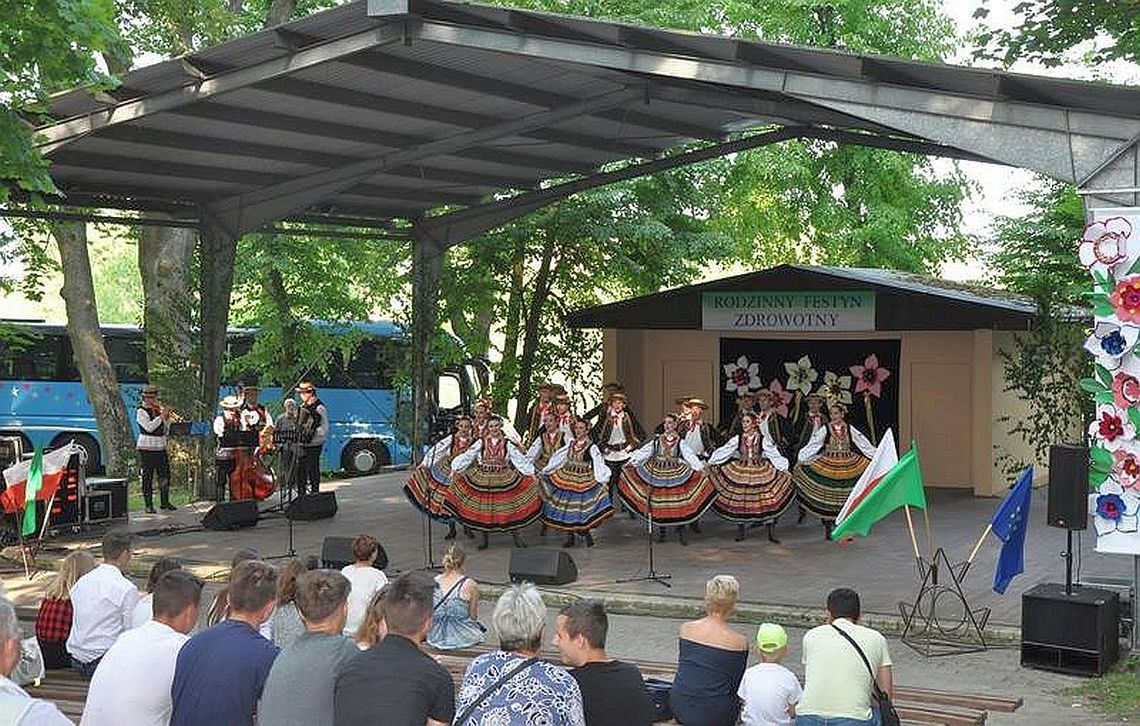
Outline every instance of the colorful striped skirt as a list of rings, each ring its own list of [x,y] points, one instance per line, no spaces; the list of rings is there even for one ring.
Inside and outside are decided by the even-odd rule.
[[[711,505],[716,495],[716,491],[712,483],[702,472],[693,470],[684,460],[661,459],[653,458],[638,466],[628,465],[623,467],[618,485],[619,495],[628,508],[648,521],[652,509],[652,521],[663,526],[688,524],[697,520]]]
[[[453,512],[462,523],[473,529],[486,532],[511,531],[524,527],[538,519],[541,513],[542,501],[537,480],[533,475],[523,475],[512,467],[488,468],[476,463],[464,472],[452,476],[450,504]]]
[[[451,495],[450,482],[450,457],[444,457],[429,467],[422,465],[416,468],[403,487],[403,492],[413,506],[433,519],[446,522],[455,519],[450,500]]]
[[[718,492],[712,506],[713,512],[728,520],[741,523],[752,522],[771,522],[785,512],[793,501],[795,492],[790,473],[778,469],[768,460],[764,459],[757,463],[746,463],[739,460],[733,460],[723,465],[709,467],[708,476]]]
[[[575,463],[569,462],[542,479],[543,498],[542,521],[550,528],[562,531],[581,533],[591,530],[613,515],[613,507],[607,484],[599,483],[594,477],[591,463]]]
[[[797,498],[801,506],[810,513],[825,520],[834,520],[840,511],[852,489],[871,461],[859,453],[851,452],[844,454],[825,454],[807,464],[797,464],[793,470],[793,479]]]

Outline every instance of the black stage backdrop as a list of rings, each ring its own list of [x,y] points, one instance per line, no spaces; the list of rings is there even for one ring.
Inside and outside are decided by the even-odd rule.
[[[836,394],[848,404],[847,420],[876,443],[887,428],[892,428],[898,440],[899,374],[900,340],[894,339],[844,340],[748,339],[722,338],[720,349],[721,424],[727,428],[737,410],[737,397],[742,392],[768,388],[776,393],[784,431],[794,439],[800,429],[807,406],[803,398],[807,392]]]

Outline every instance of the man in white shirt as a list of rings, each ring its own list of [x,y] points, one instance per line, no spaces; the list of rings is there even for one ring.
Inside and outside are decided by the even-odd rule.
[[[103,563],[80,578],[72,588],[70,593],[73,610],[72,625],[66,646],[71,658],[73,668],[81,675],[90,678],[99,662],[121,633],[131,628],[134,608],[140,596],[138,588],[122,574],[133,555],[129,533],[115,531],[107,534],[102,541]]]
[[[203,581],[186,570],[174,570],[164,574],[155,584],[153,603],[153,619],[141,626],[122,634],[101,660],[91,682],[80,726],[168,726],[172,711],[171,689],[178,654],[198,620]]]
[[[827,602],[829,623],[809,630],[804,636],[802,657],[805,668],[805,681],[802,698],[795,709],[797,726],[817,726],[821,724],[868,725],[877,723],[871,700],[873,679],[880,688],[893,698],[892,665],[884,636],[876,630],[859,625],[860,609],[859,595],[849,588],[838,588],[829,594]],[[848,634],[863,652],[870,666],[870,671],[856,648],[842,633]]]
[[[17,617],[13,607],[6,599],[0,598],[0,675],[0,723],[12,726],[73,726],[73,722],[66,717],[54,704],[38,699],[33,698],[7,677],[21,660],[21,633]]]

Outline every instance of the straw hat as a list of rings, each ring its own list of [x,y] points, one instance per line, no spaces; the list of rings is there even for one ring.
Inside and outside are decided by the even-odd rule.
[[[159,387],[154,384],[148,384],[143,386],[141,392],[143,396],[157,396],[159,392]]]
[[[235,410],[241,407],[241,401],[236,396],[228,395],[219,402],[222,409]]]

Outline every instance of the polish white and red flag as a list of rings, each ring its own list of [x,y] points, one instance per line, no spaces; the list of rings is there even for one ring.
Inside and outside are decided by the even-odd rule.
[[[895,440],[891,429],[887,429],[879,443],[874,456],[870,463],[853,488],[835,520],[836,527],[842,524],[852,511],[867,498],[887,473],[891,471],[899,462]]]
[[[42,479],[33,495],[36,500],[49,500],[59,487],[70,459],[80,449],[76,444],[69,443],[42,456]],[[21,461],[3,470],[5,489],[0,495],[0,505],[5,513],[17,513],[25,508],[29,478],[34,460]]]

